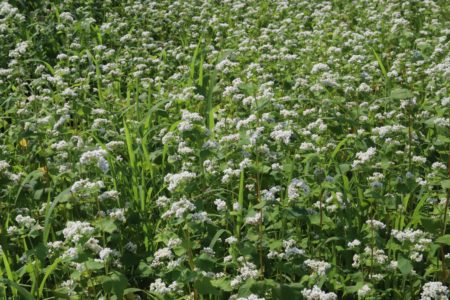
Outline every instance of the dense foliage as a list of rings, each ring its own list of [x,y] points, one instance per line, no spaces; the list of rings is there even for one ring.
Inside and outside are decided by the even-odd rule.
[[[0,299],[225,299],[254,300],[285,299],[448,299],[450,248],[448,208],[450,189],[450,6],[447,0],[335,0],[331,1],[259,0],[160,0],[12,1],[0,1]]]

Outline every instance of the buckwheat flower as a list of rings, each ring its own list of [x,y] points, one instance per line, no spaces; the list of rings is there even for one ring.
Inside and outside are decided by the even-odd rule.
[[[68,149],[70,147],[69,143],[65,142],[67,141],[62,140],[58,142],[51,145],[51,148],[56,150],[58,151],[62,151]]]
[[[303,289],[301,292],[304,298],[308,300],[334,300],[338,299],[336,294],[331,292],[327,293],[323,291],[316,285],[314,285],[312,289]]]
[[[130,241],[131,242],[129,242],[125,245],[125,249],[130,252],[136,254],[137,250],[137,245],[134,243]]]
[[[202,222],[212,223],[211,219],[208,216],[207,212],[201,211],[203,212],[196,212],[191,215],[192,219],[192,220],[200,222],[204,223]]]
[[[215,256],[215,252],[212,248],[208,247],[204,247],[201,251],[203,253],[208,255],[209,256],[213,257]]]
[[[183,171],[183,172],[175,174],[170,173],[168,174],[164,177],[164,182],[169,183],[168,190],[172,192],[178,187],[183,184],[197,177],[196,173],[185,171]]]
[[[386,228],[386,225],[379,221],[375,220],[367,220],[366,223],[368,225],[372,228],[375,229],[382,229]]]
[[[161,295],[165,295],[171,293],[176,293],[181,288],[179,284],[176,281],[171,284],[168,286],[159,278],[154,282],[150,284],[150,291]]]
[[[376,153],[376,148],[372,147],[369,147],[366,152],[360,152],[356,153],[356,158],[358,158],[354,160],[352,164],[352,168],[355,168],[362,164],[363,164],[373,158]]]
[[[85,244],[85,247],[91,250],[96,253],[99,253],[102,249],[102,248],[99,244],[99,240],[95,238],[91,237]]]
[[[252,161],[250,159],[246,158],[240,162],[239,165],[239,166],[241,170],[246,168],[250,166]]]
[[[313,272],[319,274],[317,275],[321,276],[325,275],[327,270],[331,267],[331,264],[328,263],[323,261],[309,259],[304,262],[304,264],[307,266],[312,269]]]
[[[160,196],[156,201],[156,205],[161,208],[167,207],[168,204],[170,204],[170,199],[168,197],[164,196]]]
[[[80,180],[75,182],[70,189],[72,194],[77,194],[82,197],[88,195],[88,194],[98,190],[99,189],[104,187],[104,185],[103,181],[90,182],[88,179],[82,179]]]
[[[9,57],[17,59],[23,56],[26,52],[29,46],[29,42],[25,41],[17,43],[15,49],[9,51]]]
[[[222,183],[226,184],[230,182],[232,178],[236,178],[240,176],[241,170],[239,169],[225,168],[227,169],[223,170],[224,176],[223,174],[222,180],[221,178]]]
[[[75,281],[71,279],[64,281],[61,284],[61,288],[67,289],[68,290],[67,294],[70,296],[75,295],[75,290],[74,292],[75,286]]]
[[[53,129],[53,130],[57,130],[60,127],[69,119],[70,119],[70,115],[64,115],[62,116],[61,116],[59,120],[54,124]]]
[[[364,298],[366,296],[370,293],[371,289],[368,284],[366,284],[360,288],[357,293],[358,295],[358,297]]]
[[[360,266],[360,255],[356,254],[353,255],[353,260],[352,267],[355,268],[359,268]]]
[[[158,267],[162,265],[163,263],[163,261],[172,259],[174,255],[173,254],[171,250],[169,248],[165,247],[165,248],[158,249],[154,254],[154,258],[151,264],[152,267]]]
[[[304,195],[308,195],[310,190],[310,189],[306,183],[302,180],[301,180],[294,178],[288,187],[288,197],[289,201],[292,201],[297,200],[300,196],[300,190],[302,191]]]
[[[254,279],[258,277],[258,273],[259,273],[256,267],[256,265],[250,262],[244,262],[242,266],[238,268],[238,271],[239,275],[232,279],[230,283],[233,288],[237,287],[239,285],[246,280],[252,278]]]
[[[361,83],[357,89],[358,92],[363,92],[368,93],[372,91],[372,88],[368,85],[365,83]]]
[[[7,234],[10,235],[14,235],[18,233],[19,232],[19,228],[18,228],[15,226],[9,226],[7,229]]]
[[[238,239],[236,237],[232,236],[231,236],[227,238],[226,237],[225,241],[227,244],[232,245],[238,242]]]
[[[432,169],[435,170],[440,170],[438,169],[445,170],[446,170],[447,166],[446,168],[446,165],[440,162],[434,162],[432,165]]]
[[[125,209],[123,208],[118,208],[109,212],[109,216],[114,220],[118,220],[124,223],[126,222],[125,213]]]
[[[54,242],[49,242],[47,243],[47,247],[49,250],[49,254],[53,254],[57,251],[62,249],[63,247],[63,241],[52,241]]]
[[[15,220],[19,225],[19,226],[27,228],[31,228],[32,226],[36,224],[36,220],[35,219],[30,217],[31,216],[23,216],[20,214],[16,216]]]
[[[169,239],[168,243],[167,244],[168,247],[172,249],[173,248],[178,246],[182,244],[182,240],[180,238],[176,237],[174,238]]]
[[[402,231],[395,230],[395,229],[391,231],[391,233],[398,241],[402,242],[406,241],[410,241],[411,243],[415,243],[420,238],[424,236],[424,233],[421,229],[417,230],[409,229],[409,228]]]
[[[195,112],[190,112],[187,110],[182,110],[182,120],[187,121],[195,121],[199,122],[203,121],[203,118],[199,113]]]
[[[382,264],[386,263],[388,259],[388,257],[385,253],[384,250],[380,249],[372,248],[368,246],[367,245],[364,249],[364,251],[367,256],[372,256],[373,254],[373,257],[377,263]]]
[[[72,260],[77,258],[78,256],[78,252],[77,248],[73,247],[70,248],[68,248],[62,255],[63,260],[64,259],[69,258],[67,259],[72,259]]]
[[[102,194],[98,196],[98,198],[100,201],[109,200],[118,200],[120,193],[118,191],[114,190],[109,190],[111,191],[106,191],[102,193]]]
[[[10,167],[9,163],[3,160],[0,160],[0,172],[4,172],[6,170]]]
[[[82,154],[79,161],[81,165],[88,165],[92,163],[97,163],[98,167],[104,172],[106,173],[109,169],[109,164],[105,157],[107,155],[107,151],[106,151],[102,149],[97,149],[99,150],[88,151]]]
[[[426,162],[427,159],[425,157],[419,156],[413,156],[412,159],[413,162],[421,164],[427,163]]]
[[[72,242],[77,243],[82,237],[90,235],[94,232],[94,228],[90,226],[91,225],[87,222],[75,221],[68,221],[66,225],[66,228],[63,230],[63,234],[66,240]]]
[[[260,212],[258,212],[253,215],[254,216],[249,216],[245,218],[245,224],[254,225],[256,225],[260,223],[262,219],[262,213]]]
[[[70,12],[62,12],[59,16],[61,20],[62,21],[67,23],[71,23],[74,22],[74,19]]]
[[[294,246],[287,246],[289,247],[285,247],[285,249],[282,258],[289,260],[290,259],[293,257],[299,256],[300,255],[304,255],[305,253],[305,251]]]
[[[447,300],[448,298],[448,287],[444,285],[440,282],[426,282],[423,287],[420,300]]]
[[[421,262],[423,259],[423,254],[422,254],[419,252],[414,251],[410,254],[409,258],[414,261],[417,262]]]
[[[293,131],[291,130],[279,130],[275,129],[270,133],[270,137],[276,141],[281,141],[286,145],[288,145],[290,143],[290,139],[293,134]]]
[[[113,252],[113,250],[107,247],[103,248],[99,253],[99,257],[101,261],[105,261],[106,260],[110,257],[111,257],[111,256]]]
[[[247,297],[241,297],[236,299],[239,300],[265,300],[265,298],[260,298],[256,295],[255,294],[251,294]]]
[[[435,125],[443,127],[450,127],[450,119],[448,118],[439,117],[435,119],[434,122]]]
[[[124,148],[125,145],[124,142],[120,141],[113,141],[109,142],[105,145],[108,150],[111,151],[116,151]]]
[[[348,243],[348,247],[351,249],[355,248],[360,245],[361,245],[361,242],[358,240],[357,239],[353,240],[354,241]]]
[[[311,72],[312,74],[316,74],[320,72],[327,71],[330,69],[328,65],[323,63],[318,63],[316,64],[312,67]]]
[[[193,204],[187,199],[183,197],[183,198],[178,201],[173,203],[168,211],[167,211],[161,216],[163,219],[170,218],[174,216],[179,219],[183,217],[187,212],[191,212],[195,210],[195,205]]]
[[[216,199],[214,202],[214,203],[216,206],[217,211],[222,212],[220,211],[225,211],[227,208],[226,202],[220,199]]]

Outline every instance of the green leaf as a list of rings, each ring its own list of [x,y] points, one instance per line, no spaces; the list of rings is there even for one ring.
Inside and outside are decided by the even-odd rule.
[[[84,264],[86,268],[86,269],[91,270],[99,270],[104,268],[105,266],[104,264],[98,261],[95,261],[91,259],[87,261]]]
[[[226,233],[226,230],[225,229],[221,229],[217,231],[210,243],[209,247],[212,249],[219,238],[225,231]]]
[[[293,284],[285,285],[287,284],[282,284],[278,286],[277,286],[272,289],[273,294],[272,295],[274,300],[291,299],[302,299],[301,294],[301,285],[299,284]]]
[[[45,273],[44,278],[43,278],[39,287],[39,292],[38,290],[39,297],[43,297],[43,292],[45,285],[47,279],[56,268],[59,263],[62,260],[59,258],[57,258],[51,265],[47,267]]]
[[[400,271],[403,275],[407,275],[410,274],[413,269],[413,267],[411,261],[408,259],[407,259],[401,255],[399,255],[398,262],[398,267]]]
[[[220,278],[222,279],[215,279],[210,281],[212,286],[216,287],[226,292],[230,292],[234,290],[233,289],[230,284],[230,281],[224,278]]]
[[[117,226],[116,225],[112,219],[101,219],[95,223],[95,227],[101,230],[102,231],[109,233],[111,233],[117,230]]]
[[[121,273],[116,271],[115,271],[106,276],[102,276],[101,279],[102,285],[105,291],[109,293],[113,292],[115,296],[116,295],[118,299],[123,299],[124,292],[128,284],[127,278]]]
[[[393,99],[397,100],[411,98],[414,96],[410,90],[402,88],[396,88],[391,91],[390,97]]]
[[[50,206],[46,211],[45,216],[44,226],[43,243],[46,244],[48,239],[49,231],[50,233],[51,221],[51,216],[53,211],[58,204],[59,203],[68,201],[72,196],[71,191],[70,193],[70,188],[68,188],[63,191],[57,196],[56,196],[54,200]]]
[[[450,179],[445,180],[441,181],[441,185],[443,189],[450,189]]]
[[[435,240],[435,242],[441,244],[450,245],[450,234],[446,234],[446,235],[441,236]]]
[[[212,284],[210,279],[203,277],[195,282],[194,285],[197,290],[202,294],[216,295],[220,295],[220,291],[215,287]]]
[[[8,279],[4,278],[0,278],[0,282],[2,282],[10,286],[13,290],[17,290],[18,293],[26,300],[35,300],[35,299],[31,293],[17,283]]]

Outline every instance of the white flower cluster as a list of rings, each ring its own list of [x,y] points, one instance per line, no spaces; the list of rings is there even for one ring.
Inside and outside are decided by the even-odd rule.
[[[172,192],[176,190],[177,188],[178,187],[187,182],[197,177],[196,173],[186,171],[182,171],[181,173],[172,174],[172,173],[167,174],[164,178],[164,181],[169,184],[168,186],[168,190]]]
[[[234,278],[231,281],[231,285],[234,289],[235,288],[243,282],[248,279],[253,278],[253,279],[257,278],[258,274],[258,269],[257,271],[256,265],[250,262],[244,262],[242,257],[241,256],[238,260],[242,262],[243,263],[241,267],[237,269],[239,274]]]
[[[87,222],[75,221],[68,221],[66,225],[65,229],[63,229],[63,234],[66,240],[72,242],[76,243],[82,238],[90,235],[94,232],[94,228],[90,226],[91,225]]]
[[[316,260],[309,259],[304,262],[304,264],[307,266],[312,269],[313,272],[320,276],[321,276],[325,275],[327,270],[331,267],[331,264],[327,262]]]
[[[375,229],[383,229],[387,226],[385,224],[377,220],[371,219],[372,220],[367,220],[366,223],[368,225],[372,228]]]
[[[371,289],[368,284],[366,284],[359,289],[358,290],[357,295],[358,293],[358,297],[363,298],[365,297],[370,293]]]
[[[82,179],[80,180],[75,182],[72,186],[70,190],[73,194],[76,194],[82,197],[84,197],[95,191],[104,187],[104,182],[102,181],[91,182],[89,179]]]
[[[397,240],[401,242],[408,241],[412,243],[414,243],[424,236],[424,232],[420,229],[416,230],[410,229],[409,228],[402,231],[396,230],[395,229],[391,231],[391,233]]]
[[[309,195],[310,190],[309,186],[302,180],[301,180],[294,178],[291,182],[288,187],[288,197],[289,201],[293,201],[297,200],[301,196],[300,195],[299,191],[302,190],[303,194],[307,195],[308,193]]]
[[[270,137],[276,141],[281,141],[286,145],[288,145],[290,142],[291,136],[293,135],[293,131],[291,130],[286,130],[280,129],[283,127],[278,126],[270,133]]]
[[[153,292],[162,295],[164,295],[172,293],[176,293],[180,290],[181,286],[175,281],[168,286],[159,278],[154,282],[150,284],[150,292]]]
[[[424,284],[422,291],[420,300],[447,300],[448,298],[448,287],[444,285],[440,282],[428,282]]]
[[[352,164],[352,168],[355,168],[365,163],[374,157],[376,153],[376,148],[372,147],[369,147],[366,152],[360,152],[356,153],[356,155],[357,159],[354,160]]]
[[[183,197],[183,198],[178,201],[173,203],[168,211],[167,211],[160,217],[165,218],[169,218],[173,216],[177,218],[179,218],[183,217],[186,212],[191,212],[195,210],[195,205],[192,203],[187,199]]]
[[[272,251],[274,250],[269,251],[268,258],[271,259],[278,258],[283,260],[289,260],[291,259],[305,254],[305,251],[296,247],[296,241],[292,239],[288,240],[284,240],[283,243],[284,252],[279,253],[281,252]]]
[[[154,267],[162,266],[164,261],[171,260],[174,256],[170,248],[166,247],[159,249],[154,253],[154,258],[152,262],[151,266]]]
[[[252,216],[247,216],[245,219],[245,224],[254,225],[256,225],[260,223],[262,219],[262,214],[261,212],[257,212]]]
[[[15,220],[19,225],[20,226],[27,228],[31,228],[32,226],[36,224],[36,220],[33,218],[29,216],[23,216],[20,214],[16,216]]]
[[[107,151],[106,151],[102,149],[98,149],[96,150],[88,151],[83,153],[81,156],[79,161],[81,165],[88,165],[92,163],[96,163],[99,168],[105,173],[109,170],[109,164],[105,157],[107,155]]]
[[[302,293],[303,297],[307,299],[308,300],[335,300],[337,299],[337,295],[335,293],[331,292],[327,293],[321,290],[318,286],[314,285],[312,289],[303,289],[301,293]]]
[[[216,199],[215,201],[214,199],[214,203],[216,206],[217,211],[220,212],[225,211],[227,208],[226,202],[220,199]]]
[[[10,164],[4,160],[0,160],[0,173],[5,171],[6,170],[10,167]]]
[[[248,295],[250,296],[237,298],[237,300],[265,300],[265,298],[259,298],[257,295],[253,294]]]
[[[360,244],[361,246],[361,242],[358,240],[357,239],[353,240],[354,241],[348,243],[347,246],[351,249],[358,247]]]
[[[109,200],[118,200],[120,193],[118,191],[114,190],[109,190],[111,191],[106,191],[102,193],[102,194],[98,196],[98,198],[100,201]]]

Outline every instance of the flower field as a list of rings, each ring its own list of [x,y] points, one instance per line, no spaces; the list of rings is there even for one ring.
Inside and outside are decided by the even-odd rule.
[[[445,0],[173,0],[0,1],[0,299],[153,299],[230,300],[448,299],[450,280],[450,3]]]

